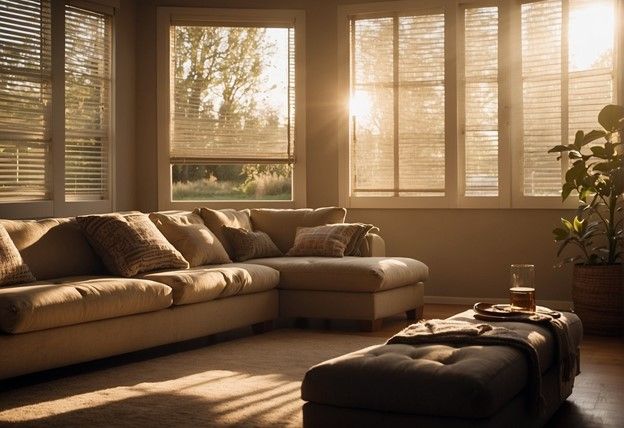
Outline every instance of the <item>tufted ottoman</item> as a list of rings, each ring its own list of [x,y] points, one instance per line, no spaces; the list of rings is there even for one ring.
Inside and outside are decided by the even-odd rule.
[[[516,322],[502,322],[496,324],[514,330],[523,335],[540,335],[536,347],[542,375],[543,411],[539,414],[529,411],[527,384],[529,368],[525,355],[518,349],[507,346],[468,346],[456,347],[444,344],[422,345],[389,344],[373,346],[315,365],[306,373],[302,386],[302,399],[308,402],[304,405],[304,423],[305,427],[343,426],[500,427],[525,427],[541,426],[552,416],[564,399],[559,394],[559,377],[556,338],[546,326]],[[582,326],[578,317],[570,313],[563,313],[562,318],[567,325],[571,342],[577,349],[582,337]],[[474,322],[471,311],[467,311],[450,318]]]

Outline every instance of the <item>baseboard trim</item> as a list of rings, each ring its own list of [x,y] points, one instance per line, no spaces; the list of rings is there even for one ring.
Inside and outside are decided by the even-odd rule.
[[[470,306],[477,302],[483,301],[486,302],[504,302],[508,301],[508,297],[491,298],[467,297],[439,296],[430,296],[424,295],[424,301],[426,305],[427,303],[434,304],[466,305]],[[544,300],[538,299],[536,304],[548,307],[552,309],[563,310],[570,310],[573,306],[571,301],[555,300]]]

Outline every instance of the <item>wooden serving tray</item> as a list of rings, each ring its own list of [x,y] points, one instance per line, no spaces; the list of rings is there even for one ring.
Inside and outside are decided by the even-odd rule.
[[[475,318],[483,320],[500,321],[528,321],[537,322],[548,321],[553,318],[557,318],[561,317],[561,313],[542,306],[537,306],[535,312],[513,310],[509,304],[495,304],[482,302],[478,302],[472,307],[475,312]]]

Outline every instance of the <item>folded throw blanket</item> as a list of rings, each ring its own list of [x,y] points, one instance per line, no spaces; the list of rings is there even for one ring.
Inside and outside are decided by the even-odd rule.
[[[439,343],[454,345],[494,345],[511,346],[520,350],[526,355],[529,368],[528,388],[529,394],[529,408],[533,414],[539,414],[543,409],[543,400],[541,394],[541,371],[537,351],[531,340],[510,329],[489,324],[476,324],[464,321],[432,319],[434,320],[423,321],[409,326],[388,340],[386,344],[407,344],[411,345]]]
[[[410,325],[387,341],[387,344],[399,343],[411,345],[441,343],[452,345],[494,345],[511,346],[522,351],[527,358],[529,370],[529,376],[528,380],[529,406],[532,413],[537,414],[543,410],[543,399],[541,393],[541,370],[536,347],[531,341],[532,335],[525,337],[510,329],[490,323],[480,323],[449,319],[445,320],[434,319]],[[566,322],[562,319],[549,316],[533,320],[529,318],[498,320],[505,321],[536,323],[547,326],[555,337],[559,360],[558,368],[560,398],[565,399],[571,394],[575,376],[580,373],[579,353],[570,339]],[[533,339],[541,341],[541,336],[537,335]]]

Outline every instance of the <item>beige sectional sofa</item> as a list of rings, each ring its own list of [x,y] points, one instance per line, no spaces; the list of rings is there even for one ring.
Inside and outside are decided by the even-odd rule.
[[[413,318],[423,313],[423,284],[428,275],[428,268],[419,261],[407,258],[386,258],[383,238],[373,234],[367,235],[360,248],[361,256],[340,257],[286,257],[258,258],[243,262],[200,266],[143,273],[131,278],[110,275],[84,235],[75,217],[37,220],[0,220],[0,226],[4,227],[37,281],[32,283],[0,286],[0,379],[200,337],[245,326],[261,327],[279,317],[306,317],[361,320],[367,328],[377,328],[383,317],[405,312]],[[247,210],[251,228],[266,232],[282,251],[293,243],[296,227],[314,225],[315,210]]]

